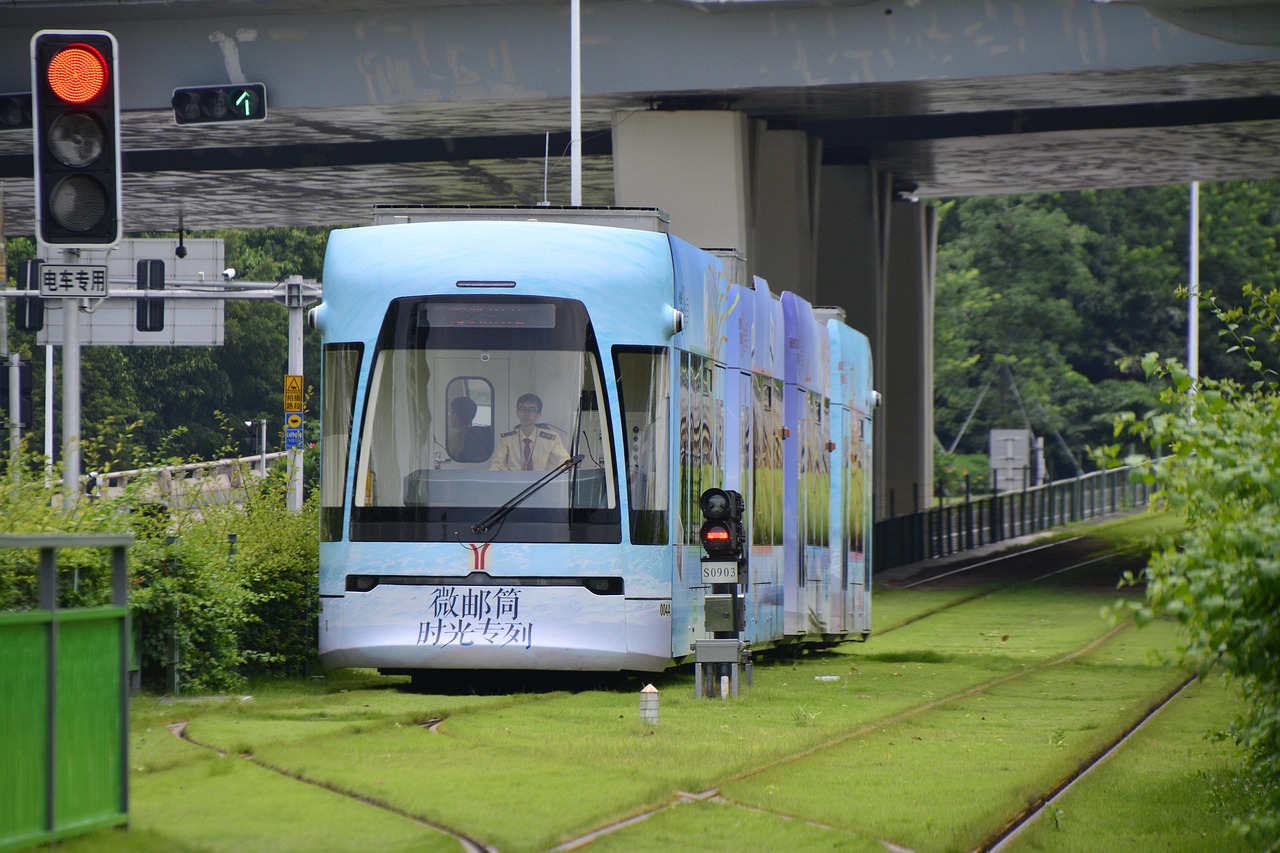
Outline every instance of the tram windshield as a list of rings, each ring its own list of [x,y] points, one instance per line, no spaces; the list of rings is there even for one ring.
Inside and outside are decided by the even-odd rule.
[[[358,541],[439,541],[620,542],[616,479],[599,355],[589,316],[580,301],[554,298],[451,295],[398,299],[389,306],[373,356],[353,487],[351,538]],[[497,521],[487,525],[477,523],[558,468],[562,472],[535,489]]]

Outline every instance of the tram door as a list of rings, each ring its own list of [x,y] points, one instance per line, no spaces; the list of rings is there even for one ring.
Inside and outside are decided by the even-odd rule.
[[[850,629],[848,618],[851,603],[850,542],[851,496],[850,484],[855,476],[848,463],[850,455],[850,411],[843,406],[833,405],[830,410],[829,434],[835,441],[835,450],[830,453],[831,498],[832,502],[829,513],[830,527],[829,597],[831,610],[829,632],[841,633]]]

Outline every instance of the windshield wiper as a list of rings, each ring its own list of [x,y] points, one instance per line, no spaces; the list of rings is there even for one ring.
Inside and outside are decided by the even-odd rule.
[[[482,534],[486,532],[496,523],[500,521],[527,499],[561,474],[570,469],[576,469],[584,458],[581,453],[570,457],[502,505],[480,521],[472,525],[471,530],[476,534]]]

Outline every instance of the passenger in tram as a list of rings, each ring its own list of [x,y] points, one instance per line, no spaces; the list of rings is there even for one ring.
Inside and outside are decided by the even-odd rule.
[[[548,428],[541,428],[537,423],[543,407],[542,400],[535,394],[527,393],[520,396],[517,402],[516,413],[519,424],[518,429],[501,434],[491,467],[492,470],[515,470],[544,471],[553,469],[567,460],[569,455],[556,431]]]
[[[449,403],[446,440],[448,453],[453,460],[460,462],[482,462],[488,459],[492,451],[492,428],[476,426],[472,423],[477,410],[477,404],[468,396],[458,396]]]

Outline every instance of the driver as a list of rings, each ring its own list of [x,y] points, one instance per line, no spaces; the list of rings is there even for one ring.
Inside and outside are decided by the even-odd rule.
[[[554,469],[570,457],[557,432],[549,429],[539,429],[537,421],[542,411],[542,401],[536,394],[526,393],[517,399],[516,414],[520,425],[517,429],[501,434],[490,470],[515,470],[544,471]]]

